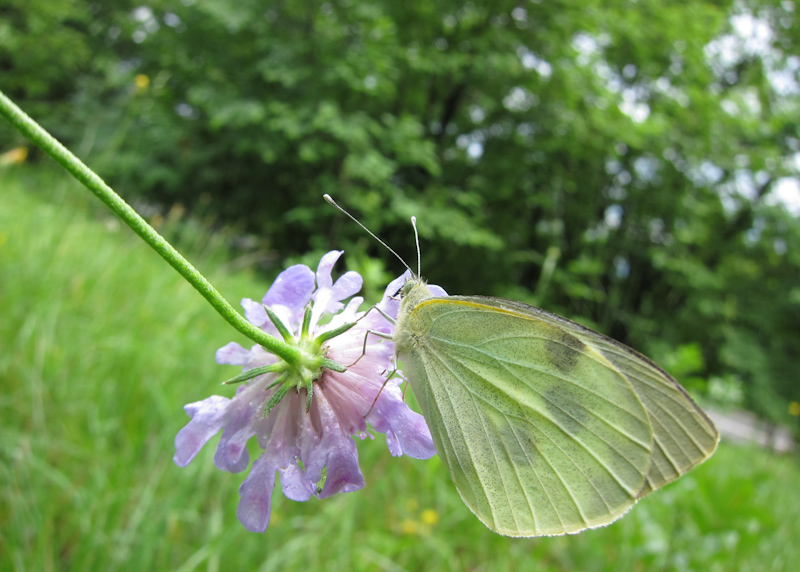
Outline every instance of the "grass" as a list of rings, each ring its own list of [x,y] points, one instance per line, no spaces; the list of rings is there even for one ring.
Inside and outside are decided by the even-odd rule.
[[[102,211],[84,189],[59,172],[29,168],[0,171],[0,517],[0,570],[389,570],[527,570],[560,571],[718,570],[763,571],[793,570],[800,557],[800,469],[795,459],[724,443],[710,461],[676,483],[640,502],[628,516],[611,526],[570,537],[513,540],[493,534],[481,525],[461,502],[440,462],[389,457],[382,437],[358,444],[367,485],[364,490],[321,501],[294,504],[276,491],[272,524],[266,535],[246,532],[236,520],[237,489],[246,473],[232,475],[213,468],[214,441],[184,470],[172,464],[174,434],[188,421],[181,406],[227,390],[217,384],[237,371],[214,364],[214,350],[231,340],[243,341],[181,278],[133,235]],[[229,300],[261,296],[269,283],[245,270],[225,273],[226,258],[219,237],[203,235],[201,225],[183,226],[181,246]]]

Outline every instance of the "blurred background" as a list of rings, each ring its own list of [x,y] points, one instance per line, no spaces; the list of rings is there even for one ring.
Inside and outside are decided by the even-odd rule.
[[[0,125],[0,428],[0,569],[384,569],[785,570],[800,556],[797,452],[790,453],[800,430],[800,30],[794,1],[486,1],[458,2],[202,0],[160,1],[0,0],[0,88],[97,172],[206,271],[230,301],[262,296],[272,278],[289,263],[316,264],[322,252],[345,249],[343,266],[362,273],[370,300],[403,268],[375,242],[320,198],[328,192],[415,266],[410,215],[418,218],[424,276],[452,293],[504,296],[546,308],[625,342],[663,364],[706,407],[735,420],[731,429],[786,450],[724,444],[708,464],[643,502],[618,525],[569,538],[514,541],[493,535],[468,514],[438,463],[389,458],[381,439],[359,445],[367,487],[359,493],[301,505],[282,499],[266,535],[248,534],[234,521],[240,475],[221,474],[212,467],[213,444],[185,470],[171,465],[172,438],[187,419],[180,407],[217,391],[216,384],[236,372],[213,364],[213,350],[238,337],[147,248],[7,125]]]

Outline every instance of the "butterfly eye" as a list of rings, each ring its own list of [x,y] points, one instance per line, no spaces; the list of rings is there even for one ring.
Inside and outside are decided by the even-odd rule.
[[[411,281],[406,281],[408,282],[405,282],[400,291],[400,295],[401,299],[407,296],[410,292],[416,285],[416,283]]]

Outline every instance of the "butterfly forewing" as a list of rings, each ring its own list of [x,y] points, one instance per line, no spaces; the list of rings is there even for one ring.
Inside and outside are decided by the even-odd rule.
[[[415,339],[412,350],[402,352],[408,378],[433,434],[436,446],[465,502],[489,528],[510,536],[532,536],[570,533],[610,523],[630,508],[647,484],[653,435],[647,411],[631,384],[611,358],[562,327],[539,319],[534,315],[485,303],[481,298],[433,298],[417,304],[404,325]]]

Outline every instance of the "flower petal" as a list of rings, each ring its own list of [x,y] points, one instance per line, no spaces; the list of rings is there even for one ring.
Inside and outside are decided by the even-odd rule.
[[[328,288],[324,289],[319,289],[314,293],[315,300],[312,310],[312,314],[310,322],[310,331],[313,333],[318,333],[317,326],[322,316],[332,304],[331,297],[332,291]]]
[[[397,318],[400,306],[400,299],[398,294],[403,285],[413,274],[408,270],[400,276],[391,281],[384,291],[384,296],[378,305],[382,311],[393,318]]]
[[[447,297],[448,295],[446,291],[441,287],[437,285],[428,285],[430,291],[433,295],[435,297]]]
[[[246,447],[247,441],[256,433],[251,422],[256,408],[252,406],[249,399],[239,398],[247,387],[242,387],[237,396],[232,401],[229,407],[228,421],[218,444],[214,459],[215,465],[221,470],[237,473],[247,468],[250,458]]]
[[[283,494],[292,501],[303,502],[308,500],[316,493],[316,485],[309,480],[296,461],[288,463],[285,467],[279,469],[282,489]]]
[[[391,298],[396,297],[406,280],[408,280],[412,275],[411,270],[406,270],[403,274],[392,280],[386,287],[383,295],[383,299]]]
[[[326,466],[326,479],[322,491],[318,494],[318,498],[326,498],[338,493],[353,492],[364,487],[365,483],[359,466],[357,449],[354,441],[348,435],[342,435],[343,439],[338,440],[330,449]]]
[[[265,532],[269,524],[271,508],[271,497],[275,482],[275,475],[277,467],[269,451],[265,450],[263,454],[254,462],[249,474],[242,484],[239,489],[240,499],[237,509],[237,517],[247,530],[254,532]]]
[[[387,437],[387,445],[392,456],[400,456],[404,453],[414,458],[421,459],[428,459],[436,454],[430,431],[423,417],[409,408],[402,400],[402,394],[398,386],[392,381],[387,382],[367,420],[377,431],[385,432]]]
[[[250,473],[240,487],[240,500],[237,510],[237,515],[241,523],[249,530],[256,532],[264,532],[269,524],[271,505],[271,498],[275,482],[276,471],[288,464],[286,459],[287,448],[294,451],[292,428],[294,423],[292,411],[289,404],[297,401],[296,395],[279,403],[266,419],[262,417],[256,422],[260,442],[265,437],[263,444],[264,452],[253,464]]]
[[[246,298],[241,301],[242,308],[244,308],[245,318],[254,325],[258,327],[261,327],[270,322],[262,304],[250,299]]]
[[[231,342],[216,351],[216,358],[217,364],[225,364],[238,365],[242,366],[247,364],[251,355],[251,351],[244,348],[239,344],[235,342]]]
[[[321,259],[316,272],[316,279],[317,289],[330,289],[333,284],[331,273],[333,267],[344,251],[338,251],[334,250],[327,253]]]
[[[262,303],[271,308],[275,305],[282,305],[290,309],[295,317],[302,319],[303,309],[311,299],[315,281],[313,271],[307,266],[299,264],[290,267],[279,274],[262,300]]]
[[[364,298],[360,296],[354,296],[347,304],[342,312],[334,317],[337,318],[341,317],[342,322],[347,322],[354,321],[358,316],[356,315],[359,309],[360,305],[364,302]]]
[[[175,439],[175,446],[176,450],[173,459],[177,465],[183,467],[187,466],[200,450],[226,423],[228,410],[231,400],[221,396],[214,395],[202,401],[186,405],[184,409],[192,419],[187,425],[180,430]]]
[[[318,494],[318,498],[325,498],[340,492],[351,492],[364,487],[364,480],[358,464],[358,455],[354,441],[343,428],[334,410],[325,395],[324,384],[316,391],[312,409],[313,415],[304,415],[302,422],[304,426],[301,430],[301,457],[306,469],[306,475],[312,483],[321,480],[323,469],[325,469],[326,478],[322,491]],[[321,436],[313,426],[322,427]],[[316,416],[316,423],[311,420]]]
[[[351,299],[344,308],[344,310],[334,315],[329,323],[317,329],[317,334],[334,329],[350,322],[354,322],[359,318],[358,309],[363,302],[363,298],[356,296]]]
[[[332,287],[332,298],[338,302],[339,302],[356,294],[361,290],[363,283],[362,277],[356,272],[352,271],[348,271],[338,278],[334,285]]]
[[[258,345],[254,345],[249,351],[245,349],[237,343],[231,342],[218,350],[216,354],[216,361],[220,364],[227,364],[243,366],[243,371],[275,363],[279,359],[273,354],[269,353],[262,347]]]
[[[288,330],[293,332],[297,330],[301,322],[302,316],[298,314],[292,309],[286,306],[278,304],[273,304],[270,308],[278,318],[280,321]],[[274,332],[274,335],[280,337],[277,329],[270,319],[268,323],[270,327]],[[263,329],[267,330],[267,328],[261,328]]]

